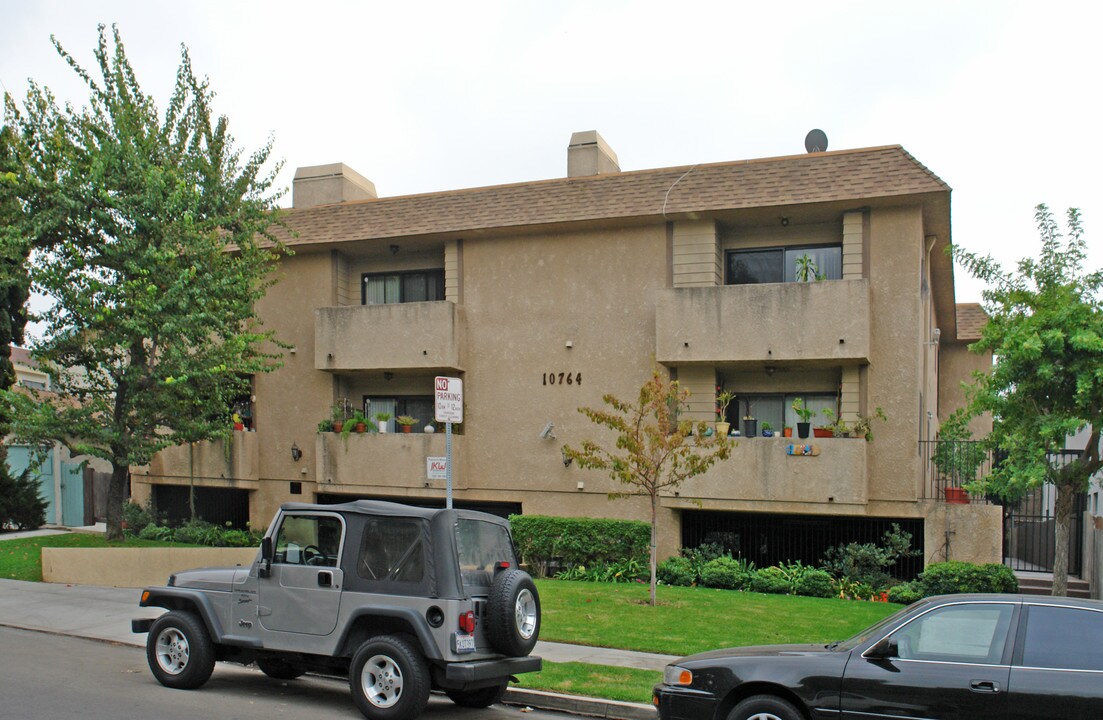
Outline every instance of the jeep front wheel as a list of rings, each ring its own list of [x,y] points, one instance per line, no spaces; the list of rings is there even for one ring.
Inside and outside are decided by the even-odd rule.
[[[430,689],[429,672],[425,661],[415,646],[403,637],[386,635],[373,638],[362,644],[353,657],[350,673],[350,687],[354,700],[364,716],[370,720],[412,720],[421,714],[427,705]]]
[[[540,602],[536,587],[528,573],[518,569],[508,569],[498,573],[494,580],[489,594],[487,608],[487,632],[492,645],[502,654],[513,656],[527,656],[532,652],[538,639],[540,624]]]
[[[214,646],[202,621],[193,613],[181,611],[170,611],[158,618],[150,627],[146,647],[148,663],[153,674],[160,683],[168,687],[180,689],[194,689],[203,685],[211,676],[215,662]]]

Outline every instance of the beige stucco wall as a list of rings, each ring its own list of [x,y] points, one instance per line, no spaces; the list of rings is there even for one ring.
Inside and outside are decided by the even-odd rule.
[[[939,417],[944,420],[954,411],[965,406],[966,402],[965,390],[962,384],[972,384],[973,372],[990,372],[992,365],[992,353],[974,353],[969,351],[967,343],[943,343],[939,349]],[[984,437],[992,430],[992,417],[986,414],[973,419],[969,427],[976,438]]]
[[[953,560],[978,563],[999,563],[1003,562],[1002,553],[1003,522],[1001,507],[978,504],[953,504],[933,502],[923,502],[920,509],[925,518],[924,529],[925,563]]]
[[[172,573],[193,568],[210,567],[249,566],[258,554],[257,548],[42,548],[43,578],[44,582],[139,588],[139,587],[164,585]]]

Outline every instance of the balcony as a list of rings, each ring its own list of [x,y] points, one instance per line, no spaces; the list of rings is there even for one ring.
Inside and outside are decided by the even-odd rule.
[[[181,445],[164,449],[153,458],[149,466],[150,477],[195,479],[200,485],[246,487],[255,487],[255,483],[259,478],[259,445],[257,432],[233,432],[227,440],[197,442],[193,446]]]
[[[338,486],[364,486],[411,489],[422,489],[428,486],[443,488],[446,483],[442,480],[427,481],[426,457],[446,457],[445,433],[371,433],[343,435],[335,433],[318,433],[316,440],[316,475],[319,492],[331,492]],[[453,435],[453,486],[459,488],[462,467],[457,459],[463,446],[463,437]]]
[[[400,369],[461,371],[465,323],[462,308],[449,301],[328,307],[316,309],[314,368],[331,372]]]
[[[758,510],[768,510],[767,502],[817,504],[838,508],[848,506],[854,511],[868,502],[867,443],[856,439],[818,439],[811,441],[821,452],[815,456],[791,456],[786,453],[786,447],[799,440],[776,438],[738,439],[729,459],[719,462],[702,475],[686,481],[679,489],[679,497],[687,499],[702,498],[705,509],[737,506],[742,501],[753,502]]]
[[[861,364],[870,362],[870,294],[868,280],[827,281],[811,283],[781,283],[690,288],[672,288],[659,291],[656,310],[656,360],[662,364],[677,365],[700,363],[829,361],[834,364]]]

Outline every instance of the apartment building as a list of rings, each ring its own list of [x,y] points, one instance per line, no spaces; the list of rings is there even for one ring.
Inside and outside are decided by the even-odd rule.
[[[793,559],[817,560],[824,547],[837,542],[876,540],[894,522],[911,531],[928,559],[1000,560],[1001,511],[982,502],[946,503],[920,448],[961,400],[960,382],[991,359],[966,352],[984,317],[975,306],[957,306],[950,257],[950,187],[900,147],[892,146],[623,172],[615,154],[596,131],[571,136],[565,178],[398,197],[378,197],[373,183],[342,164],[301,168],[296,172],[286,242],[293,249],[258,312],[291,348],[278,372],[257,376],[233,442],[170,449],[133,475],[134,498],[177,508],[191,486],[212,517],[264,525],[282,501],[371,497],[426,504],[444,502],[444,481],[428,478],[426,458],[445,456],[445,433],[424,431],[431,421],[434,376],[464,379],[464,421],[452,439],[455,504],[500,512],[646,519],[649,512],[644,498],[608,499],[623,488],[601,474],[566,463],[562,447],[601,435],[577,408],[600,406],[605,393],[631,399],[656,364],[691,391],[688,415],[715,422],[717,388],[736,393],[726,418],[739,428],[745,415],[773,426],[779,437],[739,437],[731,458],[661,499],[661,553],[672,554],[680,544],[716,541],[759,562]],[[884,412],[872,425],[874,439],[781,437],[783,427],[797,425],[791,404],[798,398],[816,411],[830,410],[848,422]],[[317,430],[334,405],[392,416],[381,432],[345,435]],[[820,280],[798,283],[797,268],[812,260]],[[412,433],[395,432],[398,414],[419,419]],[[813,455],[790,454],[793,443],[812,444]],[[821,411],[813,424],[829,424]]]

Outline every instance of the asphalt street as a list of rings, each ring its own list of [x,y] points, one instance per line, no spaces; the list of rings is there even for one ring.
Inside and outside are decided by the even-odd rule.
[[[258,670],[219,662],[210,681],[199,690],[186,691],[167,689],[155,681],[147,666],[144,650],[132,646],[16,629],[0,626],[0,720],[65,720],[71,718],[157,718],[161,720],[193,720],[212,717],[221,720],[270,720],[274,718],[325,718],[357,720],[363,717],[353,704],[347,682],[311,677],[290,681],[272,680]],[[442,696],[433,696],[423,718],[427,720],[505,720],[509,718],[532,720],[563,720],[567,715],[500,705],[481,710],[459,708]]]

